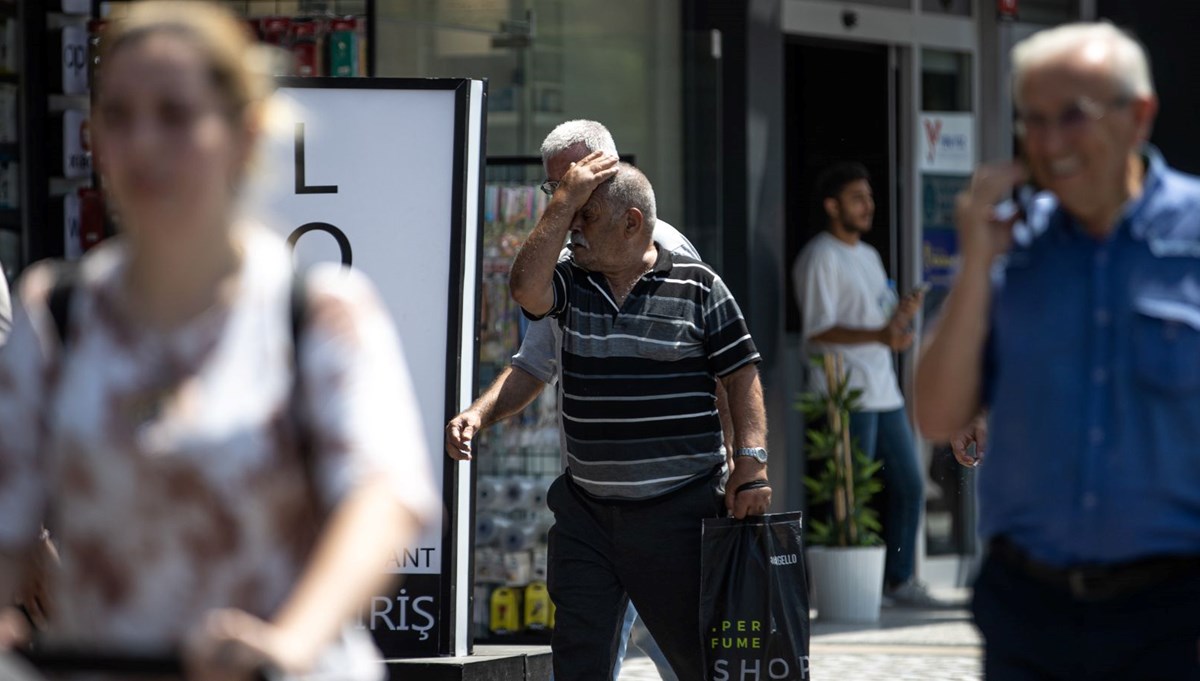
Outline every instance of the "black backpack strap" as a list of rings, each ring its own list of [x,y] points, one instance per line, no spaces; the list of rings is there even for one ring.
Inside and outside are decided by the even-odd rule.
[[[292,361],[293,383],[290,406],[296,426],[299,453],[311,499],[320,508],[319,487],[316,480],[315,441],[303,408],[304,390],[301,350],[309,315],[307,276],[304,271],[298,271],[293,274],[290,293],[290,327],[292,343]]]
[[[79,280],[78,265],[71,263],[64,263],[57,268],[55,281],[47,299],[47,306],[53,321],[61,347],[66,347],[70,330],[69,326],[70,308],[74,292],[78,287]]]
[[[62,361],[62,353],[67,349],[70,333],[70,311],[72,299],[79,286],[79,267],[77,263],[69,262],[62,262],[55,268],[55,280],[49,293],[46,302],[59,342],[59,361],[60,366]],[[44,512],[43,525],[44,529],[52,529],[53,510],[49,508]]]
[[[290,327],[293,346],[293,358],[295,375],[297,380],[301,377],[299,348],[302,340],[308,317],[307,284],[306,275],[302,272],[297,272],[293,274],[290,296]]]

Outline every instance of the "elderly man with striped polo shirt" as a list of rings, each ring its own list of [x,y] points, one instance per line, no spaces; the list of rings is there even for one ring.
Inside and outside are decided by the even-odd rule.
[[[553,316],[562,329],[562,412],[569,467],[547,494],[557,522],[551,531],[549,589],[557,607],[553,646],[555,679],[565,681],[604,678],[611,672],[626,602],[631,598],[680,679],[704,678],[698,617],[701,519],[731,512],[738,517],[766,512],[771,499],[766,480],[766,419],[757,372],[759,357],[737,304],[720,278],[704,263],[659,249],[652,241],[655,211],[653,190],[642,172],[598,151],[573,164],[564,175],[540,221],[515,260],[509,282],[515,298],[531,317]],[[724,493],[725,458],[715,392],[719,380],[728,392],[736,440],[735,463]],[[559,264],[559,247],[570,233],[572,258]]]

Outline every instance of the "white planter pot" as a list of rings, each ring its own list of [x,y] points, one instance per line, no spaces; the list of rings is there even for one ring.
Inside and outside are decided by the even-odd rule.
[[[813,585],[814,606],[820,619],[830,621],[859,622],[872,622],[879,621],[885,557],[885,546],[871,547],[836,548],[832,547],[810,547],[806,553],[807,565]]]

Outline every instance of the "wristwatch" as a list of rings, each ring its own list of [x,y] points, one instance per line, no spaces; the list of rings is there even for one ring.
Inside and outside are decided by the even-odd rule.
[[[763,464],[767,464],[768,460],[768,453],[766,449],[761,447],[752,447],[750,448],[742,448],[735,450],[734,455],[736,457],[746,457],[751,458]]]

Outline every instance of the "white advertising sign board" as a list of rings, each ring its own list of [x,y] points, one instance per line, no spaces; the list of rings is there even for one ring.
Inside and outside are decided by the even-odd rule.
[[[484,84],[480,81],[453,79],[309,79],[286,79],[277,95],[279,104],[262,165],[267,175],[252,197],[253,210],[292,241],[300,267],[319,261],[340,261],[367,274],[379,290],[396,323],[419,402],[430,466],[442,486],[447,515],[469,494],[468,473],[465,466],[457,473],[443,450],[443,424],[470,401],[476,351],[479,221],[479,196],[483,158],[482,145]],[[401,596],[376,598],[360,623],[403,643],[384,653],[437,655],[465,649],[466,598],[456,595],[470,593],[467,552],[463,552],[466,515],[460,524],[449,515],[411,546],[397,547],[392,561],[380,569],[407,574]]]

